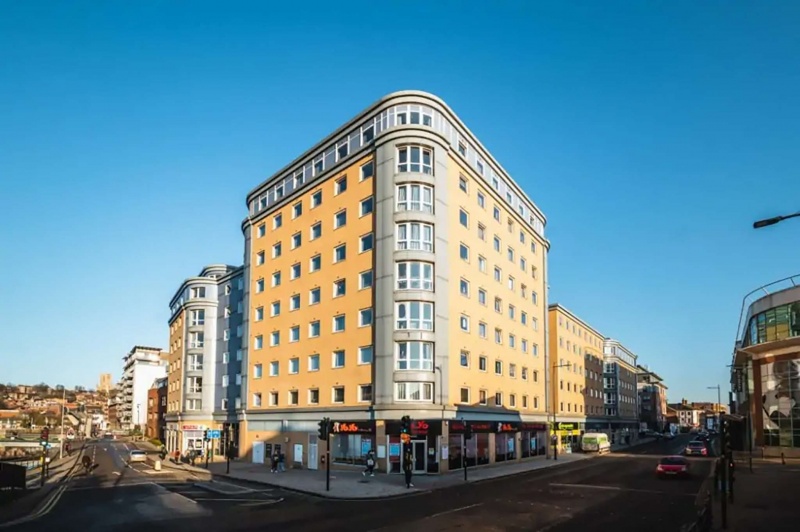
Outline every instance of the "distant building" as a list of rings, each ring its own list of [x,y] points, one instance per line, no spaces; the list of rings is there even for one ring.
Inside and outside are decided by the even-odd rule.
[[[604,396],[606,415],[609,419],[609,424],[612,428],[611,440],[616,443],[624,443],[637,436],[640,428],[638,417],[639,413],[637,383],[637,356],[618,341],[607,337],[604,342]]]
[[[674,411],[678,421],[678,425],[683,429],[700,428],[702,420],[701,417],[704,411],[702,409],[696,408],[685,399],[683,399],[681,403],[675,403],[667,405]]]
[[[167,387],[168,381],[166,376],[155,380],[148,391],[147,408],[147,424],[145,432],[145,437],[158,439],[163,443],[165,438],[167,394]]]
[[[668,428],[667,421],[667,387],[660,376],[651,370],[646,366],[639,365],[637,368],[637,387],[639,398],[639,418],[641,423],[646,423],[649,429],[661,432]]]
[[[112,382],[112,375],[109,373],[102,373],[100,375],[97,387],[97,391],[106,393],[107,394],[109,393],[113,385]]]
[[[119,413],[122,430],[133,430],[136,426],[143,430],[147,414],[147,393],[154,380],[166,376],[167,368],[166,355],[160,348],[140,346],[135,346],[124,358],[123,375],[121,382],[121,399]]]

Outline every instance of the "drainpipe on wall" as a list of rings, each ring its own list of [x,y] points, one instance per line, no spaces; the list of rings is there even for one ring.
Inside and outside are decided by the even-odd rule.
[[[543,245],[544,253],[543,269],[544,293],[544,301],[543,305],[544,311],[544,366],[545,370],[544,374],[545,380],[545,403],[547,426],[548,427],[545,448],[546,452],[545,457],[550,460],[551,444],[552,439],[550,428],[550,420],[551,400],[550,396],[551,390],[551,375],[549,339],[549,291],[548,268],[548,259],[549,247]]]

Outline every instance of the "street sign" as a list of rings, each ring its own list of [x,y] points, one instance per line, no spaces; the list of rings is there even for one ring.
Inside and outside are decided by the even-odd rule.
[[[221,431],[219,430],[209,430],[208,432],[210,440],[211,439],[220,439],[221,435]]]

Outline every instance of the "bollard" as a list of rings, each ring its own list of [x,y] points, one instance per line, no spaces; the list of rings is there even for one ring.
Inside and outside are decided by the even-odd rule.
[[[154,461],[154,470],[157,471],[161,471],[161,465],[162,467],[161,460],[158,459]]]

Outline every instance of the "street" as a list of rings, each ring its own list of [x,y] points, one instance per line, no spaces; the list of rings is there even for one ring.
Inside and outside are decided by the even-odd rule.
[[[368,501],[332,501],[264,486],[214,482],[211,489],[208,483],[181,472],[154,472],[145,464],[126,465],[126,443],[102,442],[86,447],[94,455],[97,466],[91,475],[75,475],[50,511],[33,521],[10,529],[24,531],[74,530],[89,531],[117,531],[140,530],[145,523],[149,532],[196,526],[208,530],[257,530],[267,527],[283,531],[322,531],[346,529],[356,531],[394,531],[411,527],[440,531],[462,529],[496,531],[535,530],[568,531],[604,530],[610,527],[627,530],[674,531],[693,518],[695,496],[712,468],[710,458],[693,458],[693,478],[658,480],[654,473],[658,457],[679,453],[690,437],[684,435],[674,440],[654,442],[623,453],[608,455],[560,466],[388,500]]]

